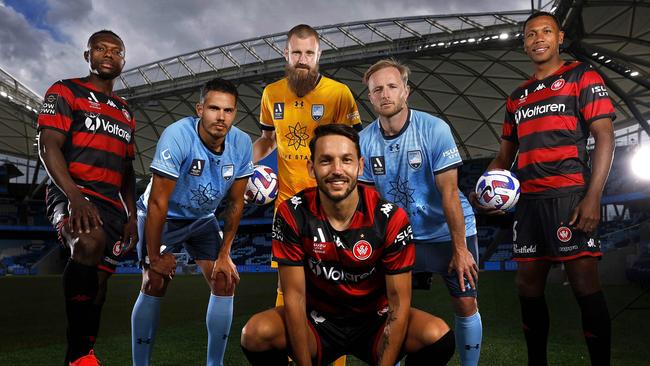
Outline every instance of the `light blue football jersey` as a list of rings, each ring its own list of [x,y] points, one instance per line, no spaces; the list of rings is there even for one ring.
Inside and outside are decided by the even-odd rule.
[[[231,127],[225,138],[224,147],[221,153],[217,154],[210,150],[201,140],[197,130],[199,119],[192,117],[186,117],[172,124],[165,129],[158,142],[155,155],[150,166],[151,172],[177,181],[169,201],[167,218],[172,219],[195,219],[213,216],[218,205],[225,196],[235,180],[249,176],[253,174],[252,152],[252,143],[250,137],[235,126]],[[151,181],[138,203],[139,208],[145,210],[149,197],[151,186]]]
[[[421,111],[409,110],[409,115],[405,126],[397,136],[384,137],[380,127],[380,123],[377,119],[360,132],[361,153],[365,160],[363,176],[359,180],[373,184],[382,197],[397,204],[407,211],[413,230],[415,239],[438,242],[451,241],[450,232],[443,212],[441,195],[435,183],[435,175],[463,164],[449,127],[444,121]],[[464,213],[467,236],[476,235],[476,227],[474,215],[471,206],[465,196],[459,191],[461,205]]]

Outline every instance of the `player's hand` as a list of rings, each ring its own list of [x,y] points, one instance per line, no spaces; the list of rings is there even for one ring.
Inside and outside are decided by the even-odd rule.
[[[90,233],[91,230],[96,229],[103,225],[99,212],[95,205],[93,204],[82,195],[81,194],[77,197],[73,197],[69,198],[69,204],[68,209],[69,213],[69,217],[67,230],[71,233]]]
[[[596,197],[585,196],[573,211],[568,225],[573,227],[574,229],[589,233],[593,232],[597,227],[600,220],[600,199]]]
[[[476,289],[476,283],[478,280],[478,267],[470,251],[466,249],[461,249],[463,250],[454,253],[448,267],[448,273],[455,271],[457,275],[458,281],[462,292],[466,291],[465,282],[465,278],[467,279],[470,285],[470,289],[472,288]]]
[[[493,216],[494,215],[503,215],[507,213],[503,210],[491,208],[486,207],[480,204],[480,202],[478,201],[476,192],[473,191],[469,193],[468,199],[473,208],[480,214]]]
[[[217,274],[221,272],[224,276],[226,283],[226,289],[229,291],[235,287],[239,283],[240,279],[236,266],[232,260],[229,254],[220,254],[214,264],[211,276],[213,280],[217,280]]]
[[[167,278],[172,279],[175,273],[176,265],[176,260],[173,254],[169,253],[165,253],[153,258],[150,255],[150,260],[149,269]]]
[[[138,237],[137,222],[135,216],[131,215],[126,223],[123,228],[123,234],[122,239],[123,245],[123,249],[120,254],[121,256],[126,254],[133,250],[134,247],[138,241]]]

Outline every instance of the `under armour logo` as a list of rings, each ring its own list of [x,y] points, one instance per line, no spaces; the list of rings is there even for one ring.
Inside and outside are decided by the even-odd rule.
[[[466,351],[467,350],[475,349],[478,350],[480,346],[480,344],[477,344],[474,346],[467,344],[465,346]]]
[[[151,344],[151,338],[137,338],[136,343],[139,344]]]
[[[302,101],[295,101],[295,105],[296,109],[298,107],[304,107],[304,102]]]

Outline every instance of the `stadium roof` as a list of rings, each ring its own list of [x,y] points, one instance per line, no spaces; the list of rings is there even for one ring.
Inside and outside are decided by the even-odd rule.
[[[321,72],[348,85],[357,99],[363,122],[369,122],[375,118],[361,78],[368,66],[380,58],[395,57],[405,61],[412,70],[410,106],[440,116],[450,124],[464,159],[492,156],[497,152],[506,96],[531,74],[532,67],[522,48],[521,24],[530,11],[508,11],[493,13],[440,15],[382,19],[316,27],[322,38]],[[217,75],[238,83],[240,95],[236,125],[254,138],[259,135],[258,120],[261,93],[265,85],[283,76],[285,63],[281,53],[287,40],[283,32],[209,48],[150,63],[124,72],[117,83],[118,93],[129,100],[138,122],[136,172],[141,176],[148,174],[148,166],[161,131],[172,122],[193,113],[200,85]],[[544,7],[554,10],[566,31],[564,57],[579,59],[593,64],[604,76],[617,111],[616,130],[640,123],[650,133],[647,123],[650,115],[650,3],[630,0],[559,0]],[[0,150],[31,157],[31,143],[34,132],[32,120],[26,119],[23,136],[28,138],[28,142],[8,144],[0,138]],[[3,115],[0,120],[3,131],[12,125]],[[19,107],[11,110],[25,114]],[[5,100],[1,106],[5,115]]]

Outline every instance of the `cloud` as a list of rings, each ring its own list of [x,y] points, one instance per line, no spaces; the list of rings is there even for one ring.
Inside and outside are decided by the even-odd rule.
[[[89,35],[100,29],[111,29],[122,37],[127,49],[127,68],[133,67],[176,55],[235,41],[286,31],[295,24],[304,23],[316,26],[363,20],[403,16],[524,9],[530,6],[530,2],[522,0],[504,0],[497,3],[485,1],[465,0],[446,1],[410,0],[399,2],[384,0],[332,0],[309,3],[304,0],[258,1],[152,0],[143,1],[123,0],[104,1],[76,0],[62,1],[48,0],[46,19],[52,30],[35,28],[24,16],[8,6],[0,6],[0,66],[41,95],[51,83],[59,79],[85,75],[88,69],[81,56]]]

